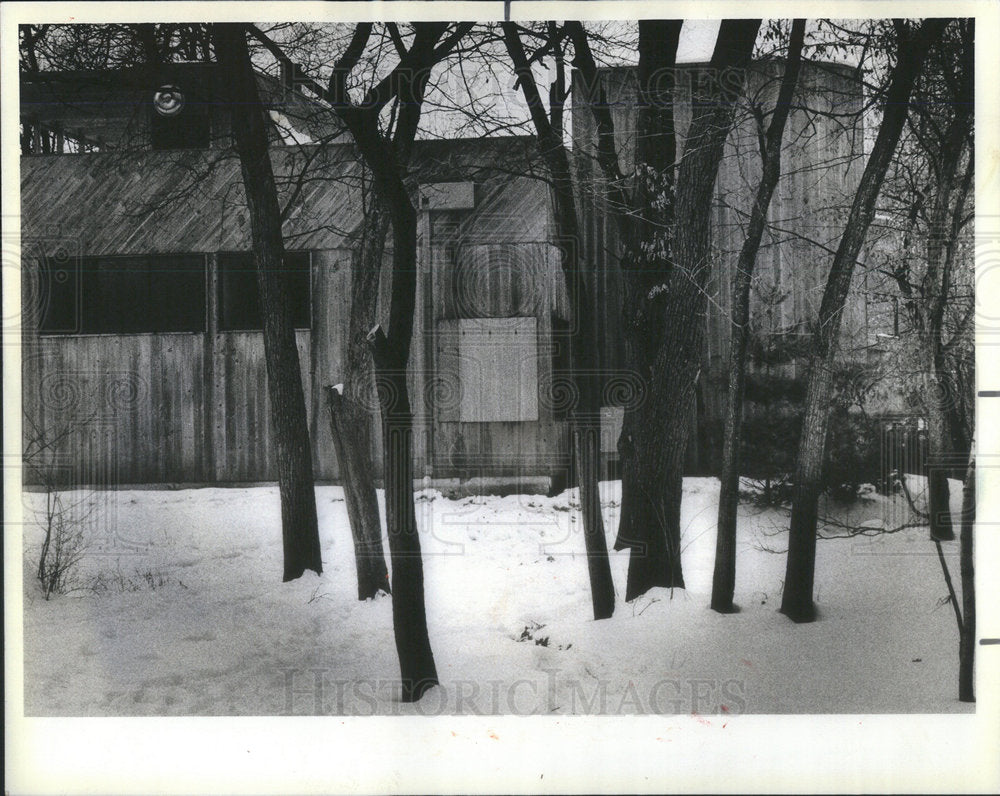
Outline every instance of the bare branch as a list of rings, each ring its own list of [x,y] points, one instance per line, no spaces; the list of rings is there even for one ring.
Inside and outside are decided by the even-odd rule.
[[[390,21],[386,23],[386,27],[398,54],[401,59],[406,53],[406,47],[401,35],[400,34],[398,26],[395,22]]]

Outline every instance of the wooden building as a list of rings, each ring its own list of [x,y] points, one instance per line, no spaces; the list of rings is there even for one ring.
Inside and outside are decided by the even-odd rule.
[[[186,64],[116,73],[42,75],[22,80],[22,151],[23,391],[25,448],[45,450],[40,468],[26,468],[26,479],[44,477],[77,484],[244,483],[276,479],[248,220],[239,169],[212,65]],[[419,274],[410,382],[416,416],[415,471],[418,477],[530,479],[545,483],[569,465],[565,414],[571,395],[561,369],[570,314],[552,226],[550,198],[530,137],[418,141],[410,175],[419,212]],[[321,387],[343,381],[352,261],[367,182],[356,153],[330,112],[277,80],[261,75],[258,83],[272,110],[272,158],[282,200],[297,196],[284,228],[316,478],[336,481],[338,472]],[[771,209],[775,226],[790,230],[764,245],[760,270],[790,297],[780,304],[775,333],[799,330],[816,305],[830,256],[822,247],[833,239],[847,211],[833,201],[857,181],[860,139],[836,116],[805,109],[792,112],[788,168]],[[621,410],[638,385],[622,367],[614,233],[600,198],[588,149],[593,130],[579,108],[572,114],[588,259],[602,339],[607,425],[603,448],[612,458]],[[742,113],[725,151],[713,228],[716,245],[706,351],[705,412],[717,413],[718,379],[727,342],[728,279],[759,165],[752,115]],[[838,69],[809,69],[801,95],[826,109],[859,101]],[[629,70],[607,70],[627,172],[630,130]],[[751,83],[751,96],[775,93],[773,64],[764,64]],[[390,273],[383,271],[379,316],[385,321]]]
[[[758,254],[751,300],[753,336],[762,343],[760,357],[751,357],[750,368],[780,377],[804,376],[803,352],[811,337],[829,270],[864,164],[865,147],[859,77],[851,67],[823,62],[803,62],[783,140],[781,176],[768,210],[768,225]],[[707,288],[703,363],[699,378],[697,416],[691,420],[697,431],[689,450],[688,468],[702,473],[718,471],[721,438],[707,439],[706,429],[714,423],[719,433],[727,394],[732,279],[762,168],[761,141],[777,97],[784,61],[757,61],[749,68],[717,177],[711,231],[712,262]],[[624,358],[623,342],[619,333],[622,294],[617,264],[620,248],[616,227],[609,212],[595,151],[597,135],[591,112],[577,102],[572,114],[577,186],[582,208],[585,252],[592,269],[590,294],[595,299],[602,369],[613,371]],[[623,67],[601,69],[604,98],[611,110],[621,173],[630,174],[634,168],[638,86],[636,69]],[[873,336],[862,268],[857,270],[856,285],[845,308],[841,348],[845,357],[865,357]],[[734,79],[734,75],[715,75],[705,63],[680,64],[668,78],[675,88],[675,126],[681,139],[691,122],[691,94],[705,81]],[[587,89],[576,73],[573,90],[580,97]],[[610,410],[609,419],[620,425],[620,411]]]

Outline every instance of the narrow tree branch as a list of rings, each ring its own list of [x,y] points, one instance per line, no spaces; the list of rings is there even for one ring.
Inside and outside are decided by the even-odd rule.
[[[953,607],[960,636],[964,630],[964,624],[956,593],[940,541],[935,538],[934,542],[943,574],[948,590],[951,603]]]
[[[400,34],[398,26],[395,22],[386,22],[386,27],[398,55],[402,58],[406,53],[406,46]]]

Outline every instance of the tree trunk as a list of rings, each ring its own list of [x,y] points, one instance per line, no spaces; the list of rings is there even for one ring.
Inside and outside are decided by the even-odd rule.
[[[622,464],[622,511],[615,549],[630,549],[625,600],[631,601],[654,587],[685,588],[680,557],[680,508],[683,480],[683,457],[669,457],[667,448],[656,450],[651,446],[635,449],[635,436],[627,436],[624,426],[619,446]],[[656,435],[660,441],[667,439],[665,434]],[[683,451],[683,443],[671,443]],[[635,533],[634,528],[642,529],[642,535]],[[675,423],[670,430],[677,431]]]
[[[927,374],[929,400],[925,404],[927,415],[927,452],[928,506],[930,533],[932,539],[946,541],[955,540],[950,504],[950,490],[948,482],[952,458],[949,454],[951,449],[947,418],[942,402],[943,398],[939,391],[940,376],[935,365],[931,365]]]
[[[381,409],[384,456],[384,478],[386,501],[386,521],[390,552],[394,635],[400,664],[403,702],[417,701],[430,688],[438,684],[436,668],[429,640],[424,599],[424,580],[420,544],[414,509],[412,445],[413,419],[406,378],[415,308],[417,259],[416,214],[391,153],[387,150],[383,162],[376,164],[369,160],[369,167],[381,169],[381,199],[390,210],[393,233],[393,260],[388,337],[377,325],[368,336],[372,348],[377,392]],[[368,139],[363,146],[376,145]]]
[[[414,509],[412,451],[412,435],[413,419],[409,401],[405,370],[396,366],[399,362],[380,328],[376,327],[372,335],[377,385],[382,409],[382,427],[385,455],[385,473],[386,517],[392,567],[392,595],[394,635],[400,664],[402,685],[402,702],[418,701],[425,691],[438,684],[436,668],[429,640],[424,599],[424,580],[420,544]]]
[[[965,702],[974,702],[974,664],[976,624],[973,538],[976,514],[976,474],[975,451],[970,456],[963,493],[963,505],[960,535],[960,567],[963,609],[963,620],[960,635],[959,662],[959,700]]]
[[[264,107],[260,100],[246,42],[244,25],[221,24],[216,26],[216,49],[230,94],[233,130],[248,204],[262,313],[265,357],[272,426],[275,436],[282,523],[285,582],[300,577],[307,568],[321,574],[322,569],[310,443],[298,353],[283,267],[284,248],[277,194],[268,149]]]
[[[381,409],[384,456],[387,531],[390,550],[394,632],[401,673],[403,702],[413,702],[439,682],[427,630],[421,553],[413,503],[412,416],[406,378],[415,312],[417,256],[416,214],[403,180],[420,118],[422,103],[431,68],[447,55],[471,25],[459,25],[442,45],[441,38],[449,26],[445,23],[414,23],[414,40],[400,64],[383,80],[392,85],[385,97],[395,96],[399,100],[394,138],[389,139],[380,131],[379,104],[352,105],[347,89],[347,77],[362,55],[372,30],[371,23],[360,23],[340,60],[335,65],[329,83],[328,100],[350,130],[364,160],[373,175],[376,193],[390,215],[393,236],[393,259],[388,336],[377,325],[368,336],[372,346],[377,391]]]
[[[336,388],[327,386],[326,397],[335,451],[339,463],[349,521],[351,525],[355,554],[359,601],[374,598],[381,591],[389,594],[390,586],[381,539],[381,523],[374,484],[374,476],[371,460],[368,427],[370,416],[365,408],[358,406],[342,396]]]
[[[931,43],[940,36],[947,20],[931,19],[923,22],[915,37],[899,42],[897,63],[893,70],[880,129],[864,171],[829,274],[822,301],[809,374],[805,407],[795,474],[795,487],[789,533],[789,544],[781,612],[796,622],[812,622],[816,616],[813,593],[818,505],[832,386],[832,376],[843,308],[850,285],[855,263],[875,212],[875,204],[906,119],[912,89]]]
[[[609,618],[613,615],[615,599],[600,501],[599,484],[600,449],[601,429],[599,417],[595,423],[579,417],[572,426],[574,463],[579,484],[581,510],[591,591],[594,620]]]
[[[600,395],[596,384],[597,366],[596,354],[597,344],[593,321],[594,308],[589,299],[583,264],[580,257],[582,242],[568,155],[562,136],[561,116],[563,96],[561,48],[554,42],[558,75],[552,91],[552,121],[547,117],[516,27],[506,22],[503,27],[506,45],[533,119],[540,150],[551,176],[557,241],[561,242],[560,263],[565,279],[572,317],[572,327],[569,340],[570,375],[579,397],[577,406],[571,408],[570,420],[574,467],[580,494],[581,512],[595,620],[612,617],[614,609],[614,588],[609,561],[599,494],[600,444]]]
[[[635,208],[638,221],[623,262],[625,289],[625,330],[628,365],[643,377],[647,392],[641,405],[626,410],[619,450],[622,463],[623,503],[616,549],[631,548],[626,600],[635,598],[654,586],[684,587],[680,557],[680,511],[685,455],[700,368],[706,309],[706,284],[711,270],[709,228],[714,185],[744,72],[748,67],[760,20],[723,21],[711,63],[714,74],[709,97],[693,103],[694,111],[674,189],[674,131],[672,90],[654,77],[661,69],[673,67],[680,24],[673,22],[639,22],[639,104]],[[736,73],[739,81],[726,79]]]
[[[805,25],[805,20],[798,19],[793,22],[782,80],[772,117],[767,132],[762,173],[747,232],[732,279],[732,315],[730,329],[730,352],[728,401],[724,420],[723,465],[721,479],[716,553],[711,604],[712,609],[721,613],[730,613],[739,610],[733,603],[736,568],[736,531],[743,404],[745,387],[751,283],[757,255],[767,219],[767,211],[781,172],[781,144],[800,67]]]
[[[923,346],[926,353],[927,380],[928,466],[929,520],[931,538],[946,541],[955,539],[951,512],[948,479],[955,453],[948,415],[952,393],[946,379],[942,328],[954,256],[954,244],[960,228],[953,221],[953,198],[958,180],[958,171],[972,123],[972,48],[969,44],[965,49],[967,61],[959,94],[955,99],[956,110],[941,146],[937,188],[930,219],[927,247],[927,270],[922,281],[922,321],[920,327],[924,334]],[[955,201],[954,215],[956,219],[961,216],[970,182],[965,180]]]
[[[597,371],[595,359],[596,343],[588,299],[578,258],[564,254],[562,260],[569,290],[574,328],[570,336],[570,351],[571,367],[580,397],[578,407],[572,409],[570,419],[574,465],[579,489],[582,519],[594,616],[595,620],[610,618],[614,611],[615,598],[600,500],[599,482],[601,426],[599,390],[596,381]],[[564,229],[570,237],[562,240],[580,241],[575,214]],[[580,249],[575,245],[570,247],[574,253]]]
[[[382,543],[382,528],[378,508],[371,451],[372,414],[368,410],[374,396],[374,379],[371,348],[367,341],[367,334],[374,324],[385,240],[390,216],[375,194],[366,201],[366,213],[358,252],[352,263],[351,284],[351,309],[343,397],[328,394],[331,422],[354,546],[358,584],[358,600],[374,598],[381,591],[389,592],[389,580]]]
[[[644,384],[643,402],[625,410],[618,445],[622,484],[622,504],[615,550],[630,549],[625,598],[629,602],[655,586],[684,588],[679,553],[680,536],[679,511],[671,512],[672,504],[682,493],[683,451],[686,445],[686,427],[661,416],[671,396],[661,397],[663,378],[654,370],[657,350],[667,339],[661,320],[668,315],[650,299],[664,303],[672,265],[667,238],[673,220],[676,147],[673,106],[673,87],[653,78],[674,68],[682,21],[676,20],[640,21],[637,107],[636,183],[630,202],[639,215],[629,224],[620,224],[626,234],[621,262],[623,282],[623,331],[627,369],[639,374]]]

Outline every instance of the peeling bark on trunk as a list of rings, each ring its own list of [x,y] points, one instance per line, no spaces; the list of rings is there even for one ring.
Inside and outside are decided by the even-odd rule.
[[[719,613],[731,613],[739,610],[733,603],[736,569],[736,531],[743,404],[745,387],[751,283],[760,244],[767,221],[768,208],[781,172],[781,143],[799,73],[806,20],[795,20],[790,35],[787,58],[773,115],[767,131],[762,176],[751,212],[751,219],[732,280],[732,315],[730,327],[730,343],[728,399],[724,421],[723,462],[721,481],[716,551],[711,608]]]
[[[808,380],[806,400],[796,468],[788,553],[781,612],[796,622],[812,622],[817,617],[813,599],[818,503],[832,389],[832,376],[844,304],[850,285],[855,263],[875,212],[875,204],[906,119],[912,89],[931,43],[940,36],[948,20],[930,19],[923,22],[916,34],[901,41],[886,100],[882,124],[863,174],[824,289]]]
[[[307,568],[322,573],[310,442],[298,354],[283,265],[284,249],[278,200],[268,149],[264,107],[260,100],[245,38],[245,25],[221,24],[215,27],[216,48],[230,94],[233,130],[248,204],[258,286],[264,323],[263,333],[268,391],[275,441],[281,508],[285,582],[300,577]]]

